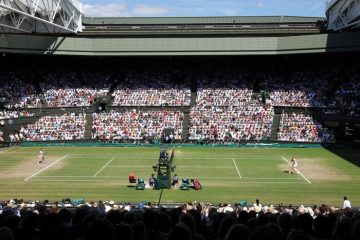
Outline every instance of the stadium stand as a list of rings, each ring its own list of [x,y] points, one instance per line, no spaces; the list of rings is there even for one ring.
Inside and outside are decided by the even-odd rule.
[[[155,70],[142,67],[142,69],[135,69],[127,74],[125,79],[119,82],[115,90],[112,94],[114,99],[112,105],[117,106],[189,106],[191,93],[190,88],[190,82],[187,76],[182,73],[164,66],[162,69]]]
[[[278,135],[278,140],[283,141],[308,142],[334,142],[334,134],[331,134],[329,130],[325,128],[319,123],[318,123],[310,116],[295,112],[287,113],[281,113],[280,125]]]
[[[21,128],[20,131],[21,136],[19,137],[21,140],[32,141],[43,141],[66,140],[75,140],[84,139],[84,135],[86,120],[86,113],[81,114],[69,113],[59,116],[46,116],[42,117],[37,121],[33,124],[29,124]],[[19,139],[9,137],[11,142]]]
[[[115,111],[96,113],[93,114],[93,133],[92,137],[95,139],[105,140],[110,142],[126,140],[139,141],[148,142],[155,139],[161,139],[163,130],[165,128],[170,128],[174,129],[174,134],[173,138],[179,141],[181,139],[183,119],[183,113],[179,111],[164,110],[158,111],[154,110],[150,111],[144,111],[133,109],[132,110],[123,112]]]
[[[328,22],[321,17],[264,16],[255,17],[133,18],[82,18],[80,3],[75,0],[65,0],[55,4],[40,3],[40,8],[29,1],[14,0],[0,2],[0,104],[0,141],[10,142],[35,141],[62,141],[147,142],[164,138],[171,142],[253,142],[276,141],[316,143],[336,142],[353,130],[346,123],[359,123],[360,105],[359,63],[358,58],[360,33],[355,29],[359,26],[358,1],[327,1]],[[223,203],[215,206],[209,203],[189,202],[176,207],[142,202],[138,204],[112,201],[84,202],[84,199],[64,199],[60,202],[12,200],[0,201],[0,239],[62,239],[70,240],[77,239],[180,240],[282,239],[360,239],[359,210],[325,205],[303,206],[260,204],[248,205],[245,199],[238,203]],[[100,97],[106,99],[105,108],[97,106]],[[138,186],[145,188],[144,180],[139,177]],[[189,179],[182,179],[183,186],[188,189]],[[336,33],[337,29],[345,30],[340,34]]]
[[[110,240],[121,239],[206,239],[210,240],[217,239],[273,239],[277,240],[288,239],[358,239],[360,223],[358,212],[354,209],[323,205],[319,206],[307,207],[302,205],[296,206],[255,204],[251,205],[229,204],[225,203],[216,205],[195,202],[191,202],[171,207],[165,205],[158,207],[155,203],[143,202],[138,204],[126,203],[120,203],[112,201],[85,202],[81,199],[64,199],[60,202],[50,203],[46,201],[26,202],[21,199],[13,199],[1,202],[0,216],[2,220],[0,227],[0,239],[106,239]]]
[[[41,70],[29,75],[30,68],[24,67],[13,72],[14,65],[7,76],[3,70],[2,77],[3,84],[1,95],[3,110],[0,114],[3,119],[32,116],[41,117],[52,108],[54,115],[59,107],[85,109],[89,115],[86,130],[82,138],[122,141],[142,141],[144,136],[159,139],[164,139],[165,129],[176,129],[172,136],[176,142],[187,141],[192,143],[201,141],[218,142],[263,141],[276,140],[285,141],[324,142],[323,130],[315,132],[304,131],[305,137],[286,137],[284,124],[279,129],[281,111],[295,107],[297,112],[312,116],[320,129],[328,128],[325,135],[331,132],[331,142],[340,131],[331,126],[323,126],[326,119],[342,116],[354,119],[359,116],[358,66],[354,64],[333,68],[338,62],[331,60],[324,62],[326,57],[317,55],[312,62],[302,56],[287,58],[280,57],[266,58],[260,62],[261,68],[256,70],[258,58],[240,58],[235,62],[230,58],[218,58],[210,62],[204,58],[194,69],[192,58],[187,58],[187,64],[180,59],[165,63],[167,60],[163,59],[157,64],[142,60],[138,62],[121,63],[121,71],[116,72],[119,63],[109,59],[104,66],[97,66],[91,59],[78,66],[73,66],[70,61],[59,66],[47,62],[45,58],[30,57],[42,63],[49,71]],[[159,126],[155,132],[147,132],[150,128],[143,121],[135,124],[142,125],[136,134],[120,134],[122,126],[113,126],[113,130],[105,130],[100,126],[99,117],[110,118],[113,114],[129,113],[135,108],[142,112],[153,111],[160,111],[169,106],[177,113],[173,123],[167,121]],[[14,123],[14,128],[4,132],[5,140],[9,140],[7,134],[11,133],[11,140],[41,140],[37,138],[15,137],[19,132]],[[96,103],[100,97],[105,97],[108,108],[98,109]],[[306,118],[299,118],[300,124],[306,125]],[[6,64],[12,66],[10,56]],[[159,66],[153,72],[154,64]],[[61,70],[53,71],[57,66]],[[341,75],[345,70],[347,75]]]

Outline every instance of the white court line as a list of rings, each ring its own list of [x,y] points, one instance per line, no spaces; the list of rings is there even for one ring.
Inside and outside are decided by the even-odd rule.
[[[93,177],[95,177],[109,164],[113,161],[115,157],[112,157],[100,170],[96,173],[95,173]]]
[[[56,179],[45,179],[47,180],[39,179],[34,179],[30,181],[32,182],[45,182],[43,181],[52,182],[100,182],[109,181],[106,179],[100,179],[96,178],[96,179]],[[232,183],[241,184],[306,184],[308,183],[300,182],[267,182],[269,181],[263,182],[245,182],[238,181]],[[211,182],[213,181],[208,181],[204,180],[204,182]],[[227,183],[229,182],[225,182],[223,183]],[[126,182],[128,181],[123,181]]]
[[[298,170],[299,174],[310,184],[312,183]],[[283,156],[282,155],[282,159],[286,162],[291,166],[291,163]]]
[[[69,156],[69,158],[81,158],[79,159],[86,158],[98,159],[114,157],[119,158],[141,158],[141,157],[145,158],[154,157],[156,159],[159,157],[157,156],[141,155],[128,155],[130,156],[124,155],[112,155],[108,156]]]
[[[49,168],[57,163],[62,160],[66,158],[68,155],[66,155],[56,161],[49,165],[37,172],[32,175],[24,180],[25,181],[27,181],[35,176]]]
[[[232,160],[235,166],[235,167],[240,179],[242,178],[242,177],[238,168],[235,162],[234,157]]]
[[[176,168],[196,168],[213,169],[233,169],[233,167],[224,167],[210,166],[206,167],[202,166],[186,166],[182,165],[180,166],[176,166]],[[148,165],[149,166],[123,166],[115,165],[113,166],[107,166],[110,168],[150,168],[148,169],[152,168]],[[156,163],[155,165],[157,165]]]
[[[55,175],[51,176],[37,176],[37,178],[93,178],[93,176],[64,176]],[[197,177],[199,176],[195,177],[187,177],[185,178],[198,179],[237,179],[240,177],[227,177],[211,176],[213,177],[205,176]],[[260,178],[252,177],[242,177],[243,180],[286,180],[291,180],[291,178],[268,178],[258,177]],[[119,179],[123,178],[127,179],[129,177],[127,176],[97,176],[97,178],[108,178]]]
[[[55,175],[51,176],[39,176],[36,178],[92,178],[95,176],[62,176]],[[238,179],[238,177],[215,177],[217,176],[209,177],[190,177],[186,176],[186,178],[197,179]],[[98,176],[95,178],[108,178],[119,179],[123,178],[128,180],[128,175],[124,176]]]
[[[148,159],[149,157],[153,157],[158,160],[158,156],[140,155],[122,155],[98,156],[81,156],[77,155],[75,156],[70,156],[67,158],[100,158],[107,158],[111,157],[122,158],[134,158],[145,157]],[[204,155],[201,156],[203,157],[197,156],[178,156],[177,159],[203,159],[216,160],[231,159],[233,158],[225,157],[220,157],[222,156],[217,157],[212,155],[208,157],[204,157]],[[248,156],[244,156],[242,157],[237,157],[234,159],[277,159],[280,157],[278,156],[260,156],[256,157]]]
[[[87,180],[81,179],[62,179],[64,180],[56,179],[46,179],[45,181],[48,182],[99,182],[108,181],[104,179],[96,179],[90,180],[92,179]],[[31,182],[41,182],[39,181],[43,182],[44,180],[36,179],[35,180],[31,180]]]

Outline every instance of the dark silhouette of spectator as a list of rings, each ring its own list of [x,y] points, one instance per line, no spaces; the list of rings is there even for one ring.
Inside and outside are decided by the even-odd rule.
[[[269,216],[267,215],[262,212],[261,211],[258,215],[256,223],[257,227],[262,226],[263,226],[267,225],[270,221]]]
[[[240,211],[238,215],[237,222],[237,223],[246,225],[247,224],[250,217],[249,213],[246,211]]]
[[[291,230],[292,224],[292,218],[290,214],[288,213],[283,213],[279,215],[278,220],[278,224],[280,228],[281,235],[281,239],[284,240],[286,240],[288,235]]]
[[[223,240],[226,234],[233,224],[234,225],[236,222],[236,217],[235,219],[232,215],[228,215],[222,219],[220,223],[219,228],[217,232],[217,239],[219,240]]]
[[[209,238],[209,232],[206,226],[204,221],[201,220],[206,217],[201,213],[202,211],[202,206],[199,204],[197,204],[196,209],[192,209],[188,211],[187,212],[191,214],[194,217],[196,225],[196,233],[201,235],[207,239]]]
[[[49,230],[45,239],[54,240],[75,240],[71,234],[71,233],[68,227],[64,226],[61,226],[59,225],[54,227]]]
[[[62,208],[58,213],[60,220],[64,226],[70,226],[71,221],[72,217],[72,212],[65,208]]]
[[[196,225],[194,217],[190,214],[188,213],[184,213],[180,218],[180,222],[186,225],[190,228],[191,235],[193,240],[204,240],[206,239],[202,236],[196,233]]]
[[[84,237],[85,233],[85,232],[89,225],[95,220],[96,220],[96,216],[93,214],[89,214],[83,218],[82,221],[81,226],[82,234]]]
[[[250,235],[250,236],[249,240],[281,240],[281,236],[279,232],[274,229],[273,227],[265,226],[258,226]]]
[[[257,222],[257,218],[256,217],[253,217],[249,218],[247,225],[249,228],[252,233],[254,230],[255,230]]]
[[[14,232],[14,237],[16,238],[19,236],[17,236],[19,231],[18,230],[19,223],[20,221],[20,217],[16,215],[11,215],[6,218],[8,225],[8,226],[11,230],[13,234]]]
[[[226,240],[248,240],[248,239],[250,235],[250,231],[248,227],[246,225],[242,224],[235,224],[230,227],[230,228],[223,239]]]
[[[40,222],[40,231],[42,236],[47,236],[51,229],[57,226],[62,226],[62,223],[60,218],[58,214],[56,213],[47,213],[49,214],[45,215],[41,218],[39,218],[43,220],[41,221]]]
[[[319,215],[318,215],[314,221],[314,229],[316,237],[320,239],[328,239],[331,237],[332,229],[331,221],[330,221],[329,217],[321,214]]]
[[[127,211],[124,216],[124,220],[127,224],[131,225],[135,223],[137,221],[137,217],[134,211]]]
[[[170,210],[171,225],[174,226],[178,223],[180,216],[182,212],[182,211],[181,207],[176,208]]]
[[[336,239],[339,240],[344,240],[351,239],[352,221],[352,219],[346,216],[342,216],[338,221],[336,225]]]
[[[310,236],[308,234],[301,230],[295,230],[290,232],[287,238],[287,240],[311,240]]]
[[[167,239],[170,231],[170,224],[171,220],[169,215],[165,209],[164,211],[160,211],[160,212],[157,219],[157,225],[156,223],[158,234],[159,240],[162,240]]]
[[[360,219],[357,219],[354,223],[352,227],[352,230],[351,235],[353,239],[354,240],[360,240]]]
[[[186,225],[182,223],[179,223],[173,228],[169,235],[168,240],[193,240],[192,235],[191,237],[191,232],[190,228]]]
[[[22,228],[19,230],[20,234],[20,239],[26,240],[35,239],[40,235],[39,231],[37,227],[38,219],[39,219],[39,215],[29,210],[30,211],[23,211],[24,216],[22,220]]]
[[[132,225],[133,239],[134,240],[148,240],[147,235],[144,223],[139,221],[137,221]]]
[[[143,214],[143,222],[145,225],[145,227],[147,235],[148,240],[155,240],[157,239],[156,224],[156,220],[159,214],[151,209],[145,209],[145,211]]]
[[[118,210],[117,210],[112,209],[108,211],[106,215],[106,219],[112,223],[114,225],[119,224],[122,220],[122,216],[120,211]]]
[[[85,230],[85,233],[84,240],[112,240],[113,238],[113,226],[109,221],[102,219],[95,219],[89,224]]]
[[[294,221],[294,228],[297,229],[301,230],[310,235],[311,237],[313,234],[313,218],[308,213],[304,213],[297,216],[296,217]]]
[[[4,226],[0,228],[0,239],[3,240],[15,240],[14,234],[13,233],[9,227]]]
[[[123,222],[116,225],[114,229],[114,240],[132,240],[133,238],[132,229],[130,225],[126,223]]]
[[[72,220],[71,231],[75,239],[80,238],[83,234],[81,224],[82,226],[82,221],[84,217],[88,215],[90,210],[88,206],[83,206],[78,208],[77,208],[74,213]]]

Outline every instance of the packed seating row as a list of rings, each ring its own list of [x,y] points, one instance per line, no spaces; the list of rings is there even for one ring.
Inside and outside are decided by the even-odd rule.
[[[281,141],[300,142],[334,142],[335,138],[334,134],[328,129],[322,126],[322,124],[316,121],[312,116],[301,113],[293,112],[288,113],[284,112],[281,114],[280,123],[277,140]]]
[[[103,140],[113,141],[126,140],[136,140],[157,139],[161,139],[163,131],[165,128],[174,129],[175,139],[181,139],[181,136],[183,128],[183,122],[184,114],[179,111],[166,110],[156,111],[157,110],[144,111],[136,109],[132,109],[131,111],[126,111],[122,112],[118,111],[102,112],[93,114],[92,134],[92,138],[97,138]]]
[[[226,203],[215,205],[196,202],[189,202],[178,206],[170,207],[144,202],[138,204],[126,203],[119,203],[112,201],[86,202],[82,200],[76,205],[69,199],[64,199],[60,202],[54,203],[36,201],[31,202],[15,199],[1,202],[0,219],[2,219],[0,230],[1,239],[13,240],[38,239],[78,239],[91,240],[95,239],[112,240],[122,239],[133,240],[137,239],[168,240],[220,240],[230,240],[234,239],[255,240],[262,239],[283,240],[304,239],[302,240],[339,239],[360,239],[360,219],[358,209],[342,206],[314,205],[310,207],[301,205],[296,207],[281,204],[275,205],[263,205],[258,201],[252,205],[237,204],[233,205]],[[64,206],[76,206],[75,208],[69,208]]]
[[[42,117],[32,124],[27,124],[26,126],[22,126],[18,133],[10,134],[14,136],[13,139],[10,135],[10,141],[22,140],[31,141],[41,141],[64,140],[75,140],[84,139],[85,128],[86,120],[86,113],[75,114],[77,113],[66,113],[59,116],[46,116]]]
[[[240,104],[239,95],[247,94],[247,98],[241,98],[242,102],[251,100],[251,92],[256,93],[264,91],[270,95],[268,103],[274,106],[340,108],[348,109],[345,114],[353,116],[358,113],[359,103],[359,72],[356,66],[347,66],[345,75],[341,76],[343,69],[337,70],[328,66],[319,66],[319,68],[302,68],[301,66],[283,70],[270,68],[276,63],[272,63],[267,67],[259,69],[246,68],[246,64],[240,68],[230,65],[229,67],[208,65],[204,66],[200,65],[198,70],[187,66],[178,69],[174,66],[163,69],[154,69],[149,66],[126,67],[116,72],[116,66],[104,67],[85,66],[68,68],[55,66],[42,70],[38,70],[34,73],[25,68],[0,70],[0,101],[6,109],[20,108],[89,106],[93,103],[97,97],[111,94],[113,98],[112,105],[117,106],[190,106],[191,101],[191,91],[197,95],[196,104],[201,106],[205,104],[218,106],[225,105],[232,106]],[[216,94],[218,98],[214,101]]]

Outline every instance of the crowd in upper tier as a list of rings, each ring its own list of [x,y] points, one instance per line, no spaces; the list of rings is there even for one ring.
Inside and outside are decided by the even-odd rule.
[[[149,70],[145,70],[142,72],[130,72],[123,81],[117,82],[117,86],[113,93],[112,92],[113,100],[112,105],[117,106],[189,106],[191,94],[190,87],[190,80],[185,76],[181,75],[174,79],[175,73],[171,71],[161,72],[153,69]]]
[[[162,139],[163,130],[167,128],[174,129],[174,134],[173,138],[178,141],[181,140],[181,136],[183,127],[183,119],[184,115],[181,111],[165,110],[153,110],[145,111],[134,109],[127,111],[122,112],[113,110],[109,112],[93,113],[92,138],[110,141],[129,140],[135,140]]]
[[[12,118],[34,115],[27,109],[32,108],[82,107],[94,105],[98,97],[105,96],[110,100],[107,104],[112,106],[153,107],[177,107],[176,111],[187,112],[189,106],[189,134],[183,137],[184,115],[177,112],[176,123],[158,123],[157,131],[142,122],[130,125],[132,129],[123,130],[124,126],[112,126],[112,130],[101,127],[96,113],[92,136],[96,138],[115,139],[121,138],[138,139],[144,136],[158,137],[164,128],[175,128],[175,139],[180,140],[201,140],[205,139],[213,141],[266,140],[270,138],[275,108],[298,107],[310,108],[322,114],[341,115],[360,117],[360,76],[358,67],[354,64],[335,68],[339,64],[316,62],[310,65],[308,58],[302,61],[294,59],[288,61],[283,59],[272,62],[259,62],[242,60],[238,62],[224,61],[202,63],[192,61],[172,64],[162,60],[157,63],[131,62],[107,60],[103,65],[87,60],[90,64],[77,65],[69,63],[53,64],[44,61],[43,68],[27,68],[23,65],[16,68],[10,64],[0,70],[0,108],[4,109],[0,114],[0,118]],[[291,141],[310,141],[321,142],[326,140],[330,134],[319,122],[305,116],[288,117],[292,114],[282,117],[278,136],[278,140]],[[70,139],[70,136],[51,136],[27,139]],[[297,125],[307,126],[294,128],[294,120]],[[122,110],[115,114],[122,114],[126,112]],[[13,139],[18,139],[16,132]],[[109,117],[116,113],[108,113]]]
[[[108,94],[111,83],[109,77],[98,72],[85,73],[85,72],[77,73],[79,72],[58,72],[56,73],[49,73],[43,77],[44,81],[40,82],[40,86],[43,92],[42,93],[44,101],[46,102],[48,107],[62,107],[91,106],[93,103],[95,98],[99,96],[105,96]]]

